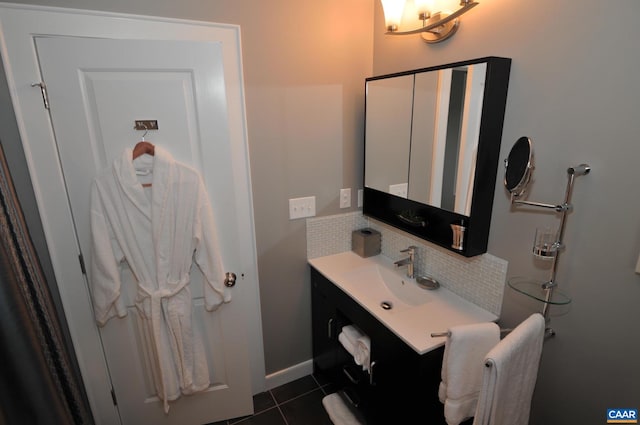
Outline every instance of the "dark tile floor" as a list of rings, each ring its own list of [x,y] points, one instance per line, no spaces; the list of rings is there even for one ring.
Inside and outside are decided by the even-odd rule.
[[[253,397],[255,415],[209,424],[210,425],[333,425],[322,405],[322,398],[333,391],[330,384],[312,374],[260,394]]]

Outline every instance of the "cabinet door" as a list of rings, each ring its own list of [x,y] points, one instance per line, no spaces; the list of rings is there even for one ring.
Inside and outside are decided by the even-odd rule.
[[[314,368],[314,372],[327,375],[336,364],[335,345],[337,341],[337,337],[335,337],[336,325],[335,309],[329,303],[326,296],[318,287],[319,283],[316,276],[312,272],[312,335]]]

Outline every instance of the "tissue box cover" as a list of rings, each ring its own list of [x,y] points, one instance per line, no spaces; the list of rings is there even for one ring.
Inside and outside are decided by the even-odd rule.
[[[378,231],[368,228],[362,228],[364,229],[359,229],[352,232],[352,250],[362,257],[368,257],[378,255],[381,251],[381,235]]]

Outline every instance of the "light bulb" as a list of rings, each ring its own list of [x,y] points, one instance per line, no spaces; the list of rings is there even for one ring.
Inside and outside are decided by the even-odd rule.
[[[434,0],[414,0],[414,3],[417,11],[419,15],[424,15],[428,17],[430,14],[434,12],[434,8],[435,4]]]
[[[399,26],[404,12],[405,0],[381,0],[384,12],[385,20],[385,24],[388,31],[396,31]]]

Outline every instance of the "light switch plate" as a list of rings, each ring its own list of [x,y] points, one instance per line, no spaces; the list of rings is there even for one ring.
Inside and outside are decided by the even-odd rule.
[[[315,216],[315,195],[310,197],[296,198],[289,199],[289,212],[290,220]]]
[[[340,208],[347,208],[351,207],[351,190],[350,188],[340,189]]]

